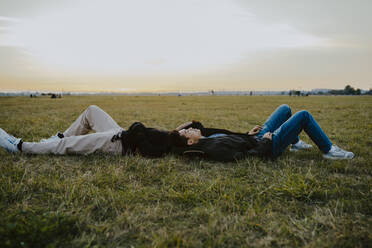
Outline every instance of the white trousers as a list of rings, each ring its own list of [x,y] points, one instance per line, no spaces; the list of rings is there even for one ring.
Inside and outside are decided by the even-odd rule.
[[[22,147],[22,152],[30,154],[57,154],[61,155],[66,154],[90,154],[96,152],[102,152],[116,154],[121,154],[122,150],[122,145],[120,140],[112,142],[111,140],[114,135],[123,130],[109,115],[97,106],[92,105],[87,108],[69,128],[63,133],[64,137],[65,138],[52,140],[47,142],[23,142]],[[91,130],[95,131],[96,133],[86,134]]]

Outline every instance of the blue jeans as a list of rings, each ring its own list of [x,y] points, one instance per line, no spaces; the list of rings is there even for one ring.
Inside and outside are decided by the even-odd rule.
[[[332,143],[324,132],[319,126],[315,120],[309,112],[305,110],[300,111],[296,113],[292,116],[290,107],[284,103],[276,109],[266,121],[263,126],[261,131],[256,135],[260,140],[267,131],[273,133],[272,140],[273,138],[273,144],[272,149],[274,158],[282,154],[289,145],[297,143],[299,140],[298,136],[303,129],[323,153],[327,153],[330,149],[332,145]]]

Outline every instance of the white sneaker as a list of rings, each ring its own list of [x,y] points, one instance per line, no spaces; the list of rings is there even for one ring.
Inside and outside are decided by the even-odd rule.
[[[62,133],[58,132],[57,133],[57,134],[53,136],[49,137],[51,138],[45,139],[41,139],[40,142],[42,143],[49,142],[62,139],[64,137]]]
[[[16,153],[20,152],[17,145],[18,145],[21,140],[20,138],[15,138],[15,137],[10,135],[0,128],[0,146],[2,147],[10,153]]]
[[[312,145],[305,142],[301,140],[299,140],[296,144],[292,144],[290,147],[290,151],[292,152],[296,152],[300,150],[304,150],[312,148]]]
[[[332,145],[332,146],[328,153],[324,154],[323,155],[324,158],[328,159],[337,160],[346,159],[350,159],[354,158],[354,153],[347,151],[344,150],[340,148],[335,145]]]

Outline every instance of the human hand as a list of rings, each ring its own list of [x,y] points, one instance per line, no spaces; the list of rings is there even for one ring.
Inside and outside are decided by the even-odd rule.
[[[248,133],[250,135],[254,135],[259,133],[262,129],[263,128],[259,125],[257,125],[251,129]]]
[[[264,134],[263,137],[264,138],[268,138],[266,139],[272,140],[272,135],[274,135],[270,132],[268,132]]]
[[[190,121],[185,123],[184,123],[179,126],[174,130],[179,131],[192,124],[192,122]]]

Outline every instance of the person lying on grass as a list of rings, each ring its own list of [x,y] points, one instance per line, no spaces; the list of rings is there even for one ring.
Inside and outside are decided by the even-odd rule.
[[[298,112],[292,115],[290,107],[285,104],[278,107],[265,122],[263,126],[256,126],[247,133],[235,133],[228,130],[206,128],[199,122],[186,123],[177,128],[179,137],[179,141],[173,149],[175,153],[182,154],[197,155],[205,157],[209,159],[220,161],[231,161],[253,155],[257,155],[269,158],[278,158],[290,145],[290,151],[297,151],[305,149],[309,149],[313,146],[299,139],[299,135],[303,129],[322,152],[324,158],[331,159],[352,159],[354,154],[340,148],[333,144],[308,111],[304,110]]]
[[[170,132],[146,127],[141,122],[135,122],[126,131],[122,128],[105,112],[95,105],[90,105],[65,132],[56,134],[48,139],[44,139],[39,142],[25,142],[8,134],[0,128],[0,146],[13,153],[22,152],[30,154],[88,154],[96,152],[102,152],[114,154],[127,154],[138,153],[144,156],[155,157],[160,157],[170,152],[178,154],[197,154],[213,160],[222,161],[231,161],[253,155],[275,158],[279,156],[290,143],[292,151],[311,148],[312,146],[298,139],[298,135],[303,129],[323,152],[325,158],[334,159],[350,159],[354,157],[354,153],[345,151],[332,144],[313,118],[307,111],[301,111],[292,116],[288,105],[282,105],[272,114],[262,127],[257,126],[247,133],[237,133],[222,129],[204,128],[200,122],[187,123]],[[96,132],[88,134],[91,129]]]
[[[43,139],[39,142],[23,142],[22,139],[13,137],[0,128],[0,146],[12,153],[16,153],[21,152],[29,154],[55,154],[59,155],[70,154],[90,154],[96,152],[100,152],[114,154],[127,154],[137,152],[145,156],[159,157],[170,151],[170,132],[146,127],[141,123],[136,122],[131,125],[128,130],[125,130],[116,123],[107,113],[97,106],[91,105],[79,116],[65,132],[59,133],[47,139]],[[89,131],[94,131],[94,133],[89,133]]]

